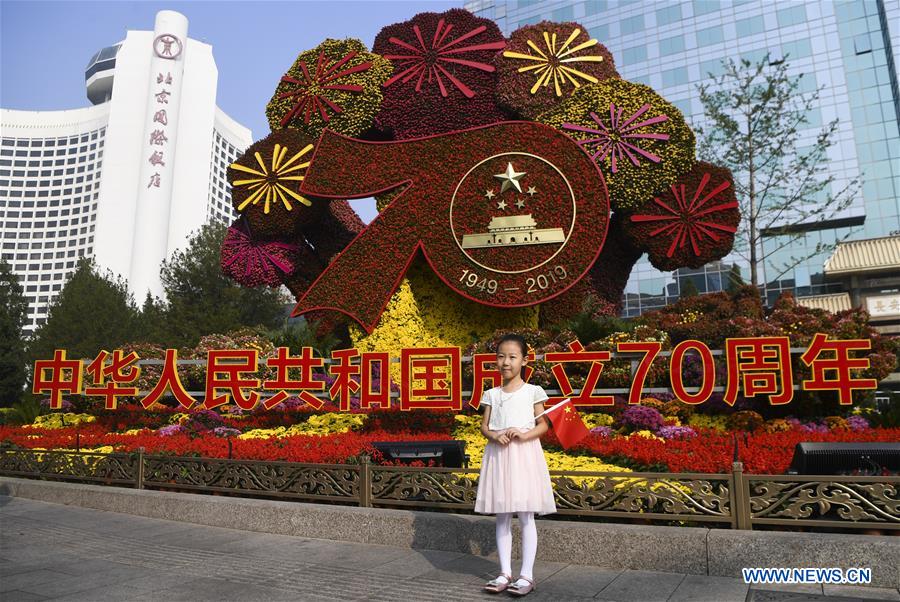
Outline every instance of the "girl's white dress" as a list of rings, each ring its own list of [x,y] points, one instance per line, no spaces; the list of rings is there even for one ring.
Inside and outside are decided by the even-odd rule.
[[[557,512],[549,472],[539,438],[526,441],[515,439],[505,446],[491,441],[487,443],[482,462],[475,506],[475,512],[486,514],[524,512],[547,514]],[[526,383],[512,394],[504,392],[499,386],[484,392],[481,404],[491,406],[489,430],[498,431],[514,427],[523,432],[535,427],[534,404],[549,399],[541,387]]]

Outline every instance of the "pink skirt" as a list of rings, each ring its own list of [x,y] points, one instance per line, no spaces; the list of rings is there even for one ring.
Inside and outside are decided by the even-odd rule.
[[[532,512],[539,514],[547,514],[556,512],[556,507],[549,472],[539,439],[532,439],[527,441],[514,440],[505,446],[489,441],[483,456],[475,506],[475,512],[485,514]]]

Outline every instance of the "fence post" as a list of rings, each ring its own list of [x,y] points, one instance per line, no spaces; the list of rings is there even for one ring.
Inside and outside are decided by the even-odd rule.
[[[362,507],[371,507],[372,484],[371,463],[368,455],[363,455],[359,467],[360,472],[359,493],[359,505]]]
[[[743,473],[743,466],[742,462],[733,462],[732,469],[732,478],[735,496],[735,507],[733,510],[735,514],[736,529],[748,530],[752,529],[751,520],[749,492],[749,484]]]
[[[136,483],[136,489],[143,490],[144,472],[144,457],[145,447],[139,447],[138,450],[137,468]]]

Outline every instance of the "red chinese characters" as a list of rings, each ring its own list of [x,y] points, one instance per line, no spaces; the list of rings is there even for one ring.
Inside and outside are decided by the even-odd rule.
[[[158,401],[164,395],[167,390],[170,390],[175,398],[183,408],[189,409],[196,401],[186,390],[181,382],[177,369],[177,349],[166,349],[163,371],[159,380],[155,386],[141,401],[144,408],[148,408]]]
[[[81,391],[82,379],[82,364],[80,360],[67,359],[65,350],[55,350],[53,360],[39,360],[35,361],[35,367],[32,391],[35,394],[50,393],[50,409],[58,409],[62,407],[62,393],[77,394]]]
[[[401,349],[401,383],[400,406],[403,411],[414,409],[443,409],[460,411],[462,406],[461,363],[461,350],[457,347],[440,348]]]
[[[850,370],[867,370],[870,366],[870,360],[866,357],[850,358],[850,351],[868,351],[871,347],[871,341],[866,339],[858,340],[829,340],[826,334],[816,333],[808,348],[801,357],[801,361],[812,369],[812,378],[801,382],[804,391],[837,391],[840,405],[852,405],[852,391],[857,390],[872,390],[877,388],[879,381],[869,378],[854,378]]]
[[[321,409],[325,403],[309,391],[324,391],[326,387],[324,380],[314,377],[313,371],[324,367],[324,359],[315,357],[312,347],[303,347],[299,356],[289,356],[289,349],[285,347],[279,347],[276,351],[276,356],[267,360],[268,367],[276,369],[276,378],[272,380],[266,380],[263,384],[263,388],[267,390],[276,390],[277,393],[265,401],[263,406],[267,409],[271,409],[286,400],[289,396],[288,391],[298,391],[298,397],[303,401],[315,409]],[[299,370],[300,375],[299,379],[291,379],[288,371],[292,369]]]
[[[749,338],[727,338],[725,353],[728,370],[724,401],[733,406],[737,399],[739,384],[746,398],[762,394],[769,395],[770,405],[782,405],[790,402],[794,395],[790,356],[790,339],[786,336]]]
[[[614,398],[610,395],[593,395],[603,369],[603,362],[611,360],[611,353],[607,351],[586,351],[579,341],[575,340],[569,343],[570,352],[553,352],[545,354],[544,360],[550,363],[556,363],[551,369],[558,382],[562,397],[550,397],[547,403],[553,404],[570,397],[574,405],[593,406],[610,406],[614,404]],[[590,362],[590,367],[581,391],[576,395],[562,364],[567,362]]]
[[[85,387],[84,393],[88,396],[103,396],[106,409],[116,409],[118,397],[133,397],[138,395],[138,388],[133,386],[123,386],[134,382],[139,378],[141,370],[136,364],[139,358],[138,353],[132,352],[126,356],[122,350],[116,350],[111,354],[102,350],[85,369],[85,373],[91,376],[94,387]]]

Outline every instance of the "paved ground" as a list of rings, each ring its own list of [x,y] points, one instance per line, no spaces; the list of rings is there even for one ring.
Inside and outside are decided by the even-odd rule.
[[[309,600],[437,601],[510,599],[510,595],[493,596],[480,592],[480,587],[496,570],[495,560],[465,554],[298,538],[195,525],[0,496],[0,600],[81,600],[93,602],[128,600],[230,600],[250,601]],[[900,599],[898,590],[885,589],[802,586],[789,591],[772,591],[774,586],[751,590],[738,579],[640,571],[617,571],[571,564],[539,562],[536,568],[538,587],[529,600],[590,600],[633,602],[704,600],[718,602],[843,602],[866,599]]]

